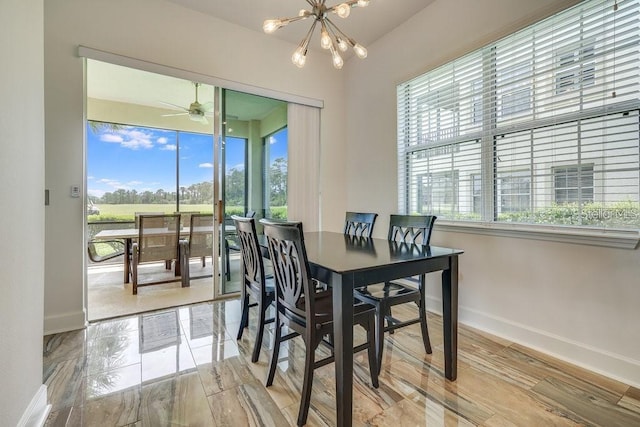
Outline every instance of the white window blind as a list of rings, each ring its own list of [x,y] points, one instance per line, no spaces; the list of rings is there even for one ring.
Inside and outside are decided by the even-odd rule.
[[[398,120],[399,212],[435,214],[444,219],[632,229],[640,229],[640,0],[588,0],[398,86],[397,91]]]

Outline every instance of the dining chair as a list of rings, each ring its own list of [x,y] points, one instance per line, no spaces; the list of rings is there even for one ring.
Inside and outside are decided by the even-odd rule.
[[[275,288],[273,276],[266,276],[264,262],[258,239],[254,218],[232,216],[236,228],[237,238],[240,244],[241,262],[241,320],[236,340],[241,340],[244,329],[248,327],[250,307],[258,307],[258,325],[251,362],[258,362],[263,337],[265,325],[273,322],[274,318],[266,319],[267,310],[275,300]],[[256,302],[250,304],[250,297]]]
[[[189,221],[189,237],[182,243],[185,253],[181,259],[183,263],[181,272],[188,287],[191,281],[189,280],[213,276],[210,274],[206,274],[194,277],[191,276],[189,259],[194,258],[201,258],[201,264],[203,269],[206,265],[206,257],[213,257],[213,243],[214,221],[213,213],[191,213]]]
[[[413,278],[400,282],[392,281],[355,288],[354,292],[356,299],[374,305],[376,309],[376,348],[377,366],[381,370],[384,344],[384,332],[392,333],[397,329],[420,322],[423,342],[426,353],[432,354],[427,325],[425,290],[425,274],[418,276],[418,284],[417,288],[409,283]],[[433,215],[390,215],[388,238],[389,242],[398,242],[406,244],[429,245],[434,223],[437,217]],[[401,321],[392,317],[391,308],[396,305],[412,302],[416,304],[419,312],[417,317],[409,320]]]
[[[231,280],[230,259],[230,251],[232,250],[240,253],[240,246],[237,240],[237,234],[233,231],[228,233],[225,231],[224,239],[226,260],[225,267],[225,273],[227,280]],[[254,218],[256,213],[252,210],[248,210],[243,217],[250,218]],[[228,225],[232,225],[233,221],[230,217],[229,219],[232,223]]]
[[[273,223],[263,219],[264,231],[273,268],[276,286],[276,319],[274,343],[266,386],[272,386],[278,361],[279,350],[281,343],[297,336],[301,336],[306,348],[301,400],[297,422],[298,426],[306,424],[309,409],[314,370],[334,361],[334,349],[330,342],[322,338],[333,333],[333,305],[331,288],[318,292],[311,277],[302,230],[302,223]],[[375,320],[374,315],[375,309],[371,304],[359,303],[354,305],[353,323],[362,326],[367,332],[367,342],[354,348],[354,352],[367,349],[371,379],[374,388],[378,387],[378,369],[376,362],[374,343]],[[315,350],[321,343],[326,344],[331,349],[331,356],[315,361]],[[286,326],[290,332],[283,336],[282,328]]]
[[[138,287],[173,282],[181,279],[183,288],[188,284],[185,280],[185,275],[179,272],[180,268],[177,267],[181,261],[183,266],[185,262],[179,258],[186,253],[186,248],[180,249],[179,227],[180,219],[180,214],[166,215],[139,215],[138,220],[138,240],[132,244],[131,271],[133,294],[137,294]],[[138,272],[139,265],[143,263],[158,261],[169,261],[176,260],[176,267],[175,274],[176,278],[152,281],[144,283],[139,283]]]
[[[371,236],[376,219],[378,215],[377,213],[371,213],[351,212],[347,211],[345,217],[345,221],[343,233],[346,235],[350,235],[358,237],[371,237]]]

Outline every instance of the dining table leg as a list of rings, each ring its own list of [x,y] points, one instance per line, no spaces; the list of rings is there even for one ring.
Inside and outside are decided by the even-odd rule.
[[[352,426],[353,385],[353,286],[341,275],[332,272],[330,284],[333,291],[334,339],[335,369],[336,395],[336,425],[342,427],[348,427]]]
[[[444,342],[445,377],[453,382],[457,377],[457,346],[458,324],[458,256],[449,256],[449,268],[442,273],[443,318]]]

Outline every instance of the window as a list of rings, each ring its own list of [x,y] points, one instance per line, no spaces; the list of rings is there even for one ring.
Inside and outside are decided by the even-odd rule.
[[[506,174],[501,174],[498,179],[498,190],[500,203],[499,206],[499,213],[522,212],[530,211],[530,203],[531,199],[530,194],[531,190],[530,185],[530,175],[529,171],[517,171]]]
[[[553,168],[554,188],[554,196],[556,204],[564,204],[590,202],[594,202],[594,194],[593,190],[594,180],[594,174],[593,165],[582,165],[580,166],[573,166],[557,167]]]
[[[556,94],[561,94],[570,91],[593,85],[595,84],[595,62],[591,60],[594,56],[594,44],[581,48],[573,49],[559,55],[556,77]]]
[[[637,72],[640,55],[640,0],[618,0],[615,8],[612,1],[588,0],[398,86],[398,152],[399,212],[435,213],[444,219],[472,221],[640,229],[640,78]],[[606,212],[594,220],[584,212]]]
[[[444,171],[442,172],[425,174],[418,176],[420,193],[418,199],[418,206],[417,213],[425,213],[442,214],[455,211],[455,205],[458,199],[458,176],[457,171]]]

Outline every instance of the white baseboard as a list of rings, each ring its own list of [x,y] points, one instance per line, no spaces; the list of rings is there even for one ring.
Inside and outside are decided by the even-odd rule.
[[[65,332],[74,330],[83,329],[86,325],[86,315],[85,310],[81,310],[81,311],[65,313],[51,316],[45,316],[44,321],[44,335],[49,335],[49,334]]]
[[[23,414],[17,425],[19,427],[43,427],[51,409],[51,405],[47,403],[47,385],[41,385],[31,401],[25,412]]]
[[[540,330],[503,318],[461,306],[459,310],[459,322],[472,327],[525,346],[562,360],[635,387],[640,387],[640,361],[616,354]],[[427,309],[435,313],[442,314],[442,303],[440,299],[427,297]]]

